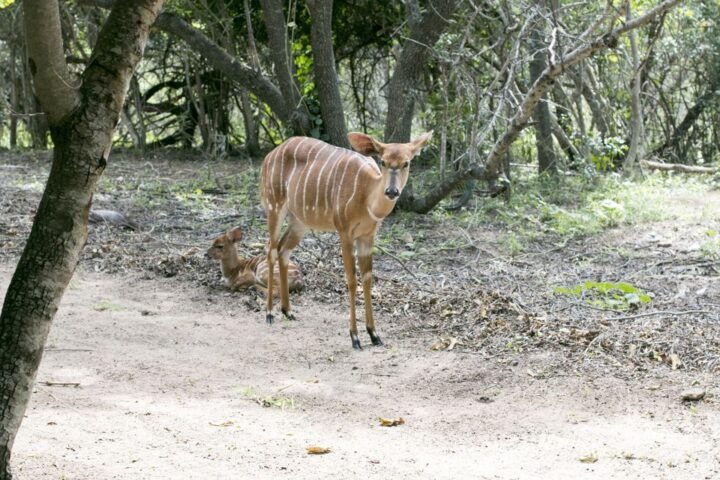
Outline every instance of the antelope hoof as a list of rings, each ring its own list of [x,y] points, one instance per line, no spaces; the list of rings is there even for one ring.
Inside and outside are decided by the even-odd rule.
[[[285,317],[288,321],[297,321],[297,319],[294,315],[294,314],[289,311],[283,310],[282,311],[282,312]]]
[[[374,329],[367,329],[368,333],[370,337],[371,341],[374,346],[382,346],[384,345],[382,341],[378,335],[376,333]]]
[[[352,347],[356,350],[362,350],[362,347],[359,339],[356,333],[351,332],[350,337],[351,335]]]
[[[270,325],[274,323],[274,317],[272,313],[267,313],[266,318],[266,322],[269,326]]]

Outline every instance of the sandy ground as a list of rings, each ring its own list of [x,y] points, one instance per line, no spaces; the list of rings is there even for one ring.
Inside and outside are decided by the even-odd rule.
[[[429,351],[430,337],[396,335],[399,325],[378,321],[387,346],[354,352],[346,334],[344,305],[334,309],[300,301],[299,322],[266,326],[261,315],[239,302],[236,294],[165,280],[78,271],[67,291],[50,336],[34,394],[13,453],[18,479],[208,479],[235,478],[492,479],[629,478],[708,479],[720,477],[720,417],[715,397],[693,405],[680,403],[679,393],[696,381],[709,386],[717,382],[711,375],[672,371],[624,380],[610,374],[587,378],[557,374],[547,377],[534,373],[556,353],[490,358],[468,353]],[[0,265],[0,293],[7,288],[13,265]],[[405,419],[405,425],[380,427],[378,417]],[[305,448],[314,445],[330,448],[326,455],[308,455]],[[52,385],[57,382],[78,383],[74,386]]]

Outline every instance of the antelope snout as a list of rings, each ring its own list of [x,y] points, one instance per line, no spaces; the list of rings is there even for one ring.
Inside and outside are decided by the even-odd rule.
[[[394,187],[390,187],[385,190],[385,194],[390,200],[394,200],[396,198],[400,195],[400,193],[398,189]]]

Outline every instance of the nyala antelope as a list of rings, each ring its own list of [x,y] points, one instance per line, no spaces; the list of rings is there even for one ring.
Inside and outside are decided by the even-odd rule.
[[[238,226],[215,238],[207,253],[212,258],[220,261],[222,274],[231,289],[238,290],[253,287],[263,290],[267,290],[269,285],[268,276],[269,270],[265,255],[260,255],[247,259],[239,257],[235,243],[242,239],[242,231]],[[303,280],[301,271],[295,263],[289,262],[288,267],[288,283],[290,291],[300,291],[303,287]],[[279,289],[279,272],[276,265],[273,276],[274,290]]]
[[[298,245],[307,229],[338,232],[349,294],[350,316],[349,323],[352,346],[356,349],[361,349],[356,322],[356,277],[353,245],[357,248],[363,288],[366,328],[373,345],[383,345],[376,332],[371,302],[372,272],[372,253],[375,235],[382,221],[393,209],[408,179],[410,162],[428,141],[433,132],[427,132],[409,143],[382,143],[367,135],[360,133],[348,133],[348,140],[356,152],[342,148],[309,137],[292,137],[274,149],[265,157],[262,167],[260,185],[262,201],[267,217],[269,236],[267,263],[272,266],[279,261],[281,309],[286,317],[293,319],[290,309],[288,286],[289,253]],[[269,284],[267,293],[266,322],[273,323],[273,285]],[[280,239],[281,225],[287,216],[289,225]],[[370,156],[380,156],[380,167]]]

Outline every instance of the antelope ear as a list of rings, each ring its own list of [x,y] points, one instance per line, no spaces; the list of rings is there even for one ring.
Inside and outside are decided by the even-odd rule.
[[[227,231],[227,237],[230,241],[235,242],[241,240],[243,235],[242,231],[239,227],[235,227]]]
[[[355,132],[351,132],[347,136],[349,142],[354,150],[364,155],[382,155],[382,154],[386,145],[365,134]]]
[[[411,147],[413,150],[413,155],[415,155],[424,147],[431,137],[434,132],[431,130],[421,135],[415,139],[410,142]]]

